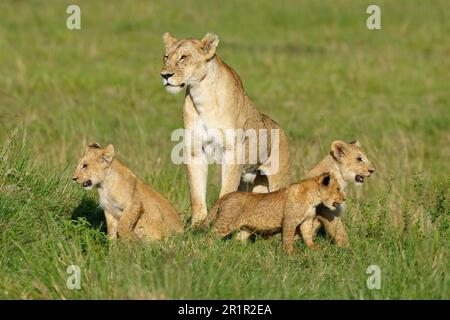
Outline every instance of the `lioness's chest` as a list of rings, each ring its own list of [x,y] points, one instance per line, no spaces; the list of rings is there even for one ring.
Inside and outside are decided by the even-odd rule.
[[[187,111],[190,117],[195,120],[189,123],[187,128],[193,136],[195,143],[194,147],[201,146],[202,151],[207,156],[209,163],[217,163],[222,164],[226,161],[238,161],[239,164],[245,164],[245,154],[237,154],[238,151],[244,152],[243,145],[245,137],[244,125],[242,120],[242,116],[236,114],[236,110],[228,103],[220,102],[220,99],[213,99],[209,96],[195,95],[191,96],[194,108]],[[256,176],[254,172],[255,163],[244,165],[244,172],[250,172],[254,175],[247,180],[253,181]],[[226,156],[227,152],[233,159],[228,159]],[[237,149],[238,144],[240,148]]]
[[[209,156],[215,156],[220,158],[225,146],[226,138],[226,131],[224,128],[214,121],[205,121],[203,118],[199,117],[196,122],[194,129],[194,139],[200,140],[196,143],[201,142],[197,145],[201,145],[205,153]]]

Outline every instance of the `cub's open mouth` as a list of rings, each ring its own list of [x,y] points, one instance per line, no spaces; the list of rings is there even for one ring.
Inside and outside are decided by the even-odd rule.
[[[360,175],[356,175],[355,177],[355,181],[358,182],[363,183],[365,179],[364,176]]]
[[[82,186],[85,188],[92,186],[92,181],[90,180],[86,180],[88,181],[83,182]]]

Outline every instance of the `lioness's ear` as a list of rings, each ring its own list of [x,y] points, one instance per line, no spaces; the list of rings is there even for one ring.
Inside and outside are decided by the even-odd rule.
[[[327,172],[323,173],[320,177],[320,183],[325,186],[328,186],[330,182],[331,177],[329,172]]]
[[[114,146],[111,144],[109,144],[103,151],[102,159],[109,163],[112,162],[113,159],[115,154]]]
[[[359,141],[357,140],[353,140],[355,141],[352,141],[348,144],[351,144],[357,146],[359,148],[361,148],[361,145]]]
[[[172,46],[177,40],[175,37],[174,38],[170,32],[165,32],[163,36],[163,42],[165,46],[166,49]]]
[[[207,33],[201,41],[202,49],[207,59],[210,59],[214,56],[219,43],[219,40],[218,36],[212,33]]]
[[[337,140],[338,141],[334,141],[331,146],[331,150],[335,158],[341,158],[345,156],[346,154],[347,148],[348,148],[345,142]]]

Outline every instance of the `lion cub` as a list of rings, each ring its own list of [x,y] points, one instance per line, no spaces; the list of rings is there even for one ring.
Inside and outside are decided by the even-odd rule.
[[[253,232],[266,234],[282,232],[283,247],[287,253],[294,253],[294,241],[297,227],[303,223],[307,218],[315,216],[316,212],[316,207],[322,203],[332,211],[345,200],[345,195],[341,189],[334,175],[328,173],[324,173],[319,176],[303,180],[286,188],[274,192],[266,193],[232,192],[219,199],[210,213],[211,219],[216,215],[217,218],[212,230],[218,237],[223,238],[235,231],[243,229]]]
[[[80,159],[72,179],[81,184],[87,190],[94,187],[98,190],[101,206],[104,210],[107,226],[108,239],[116,239],[118,234],[121,238],[128,239],[135,235],[139,238],[144,238],[148,240],[158,240],[169,235],[183,232],[183,224],[177,212],[168,200],[138,178],[124,165],[114,157],[115,153],[113,145],[109,145],[103,149],[96,143],[91,143],[87,148],[85,153]]]
[[[344,189],[349,182],[353,182],[359,185],[363,184],[367,178],[373,174],[375,170],[371,162],[362,150],[359,141],[354,141],[347,143],[336,139],[331,145],[331,150],[329,154],[311,170],[308,173],[305,178],[310,178],[318,175],[324,172],[329,172],[335,175],[341,188]],[[317,208],[317,214],[314,218],[307,221],[300,226],[300,231],[304,241],[308,244],[312,244],[316,233],[319,227],[323,225],[327,233],[335,242],[339,246],[347,246],[349,243],[347,234],[341,216],[344,210],[343,206],[339,206],[332,212],[322,205]]]

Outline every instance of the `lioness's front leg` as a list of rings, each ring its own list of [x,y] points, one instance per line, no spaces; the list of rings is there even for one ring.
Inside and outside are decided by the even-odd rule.
[[[220,197],[221,197],[231,192],[237,191],[239,187],[241,181],[242,171],[242,164],[239,164],[240,155],[238,153],[238,144],[242,145],[240,141],[235,137],[226,133],[225,134],[226,141],[224,146],[223,153],[221,169],[221,186]]]
[[[208,166],[207,159],[202,147],[203,139],[201,122],[197,112],[189,95],[186,95],[183,113],[184,123],[187,135],[184,139],[185,152],[190,198],[192,216],[191,221],[191,226],[197,226],[203,222],[207,214],[206,197]]]
[[[232,164],[231,165],[224,163],[222,166],[222,184],[219,198],[229,193],[237,190],[239,186],[241,178],[241,166]],[[237,233],[237,235],[234,239],[241,241],[246,241],[251,235],[249,231],[242,230]]]
[[[118,223],[118,233],[119,237],[125,240],[131,239],[136,224],[143,212],[143,210],[141,202],[136,202],[125,208],[122,214]]]
[[[220,193],[219,198],[231,192],[237,191],[241,178],[241,165],[235,164],[231,164],[223,163],[222,166],[222,180],[221,189]]]
[[[208,168],[208,164],[187,164],[188,178],[190,197],[192,216],[191,225],[196,226],[200,224],[205,218],[207,214],[206,195],[207,180]]]
[[[117,235],[118,223],[117,219],[111,214],[107,211],[105,209],[104,213],[106,221],[107,229],[108,240],[113,240],[117,239]]]
[[[291,173],[291,160],[287,142],[287,137],[281,128],[276,128],[277,131],[271,133],[271,147],[270,156],[265,163],[261,165],[259,169],[266,175],[268,186],[268,192],[275,191],[285,187],[289,186]]]

